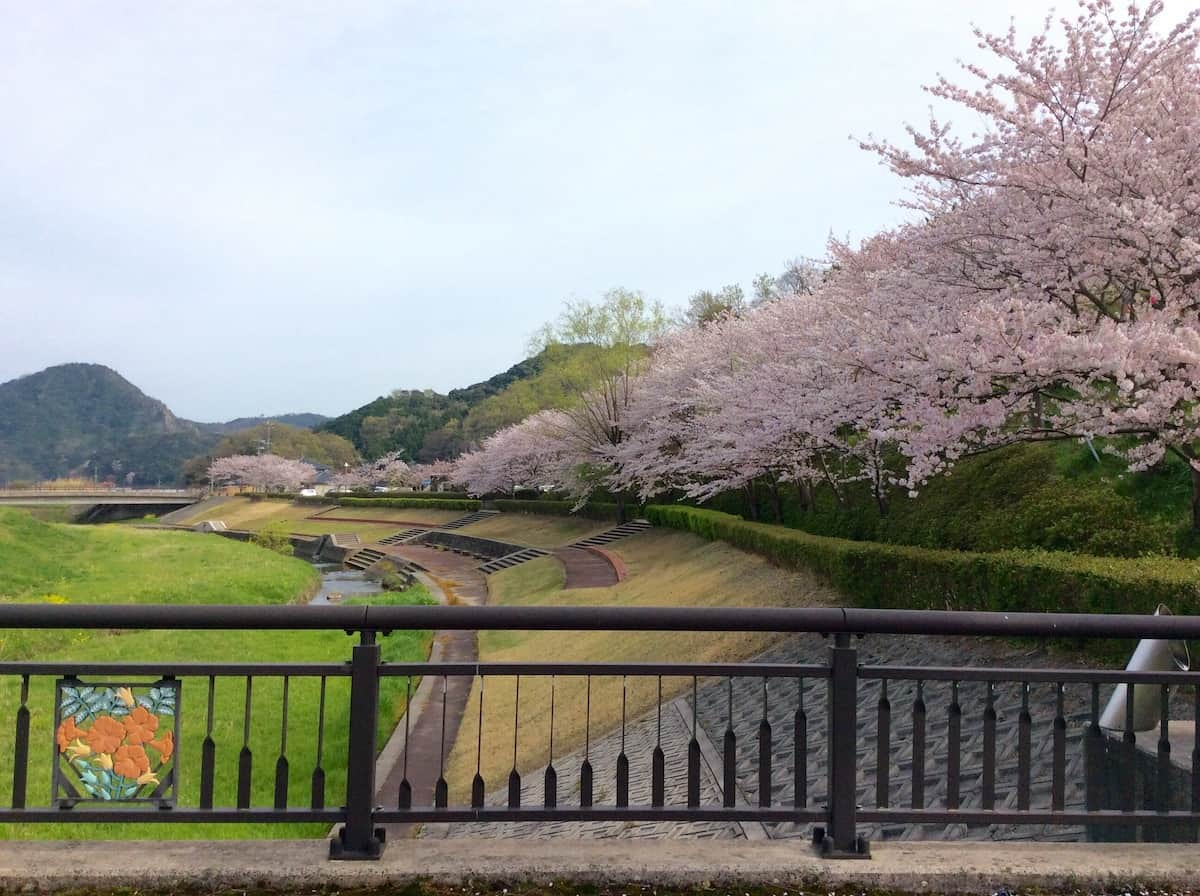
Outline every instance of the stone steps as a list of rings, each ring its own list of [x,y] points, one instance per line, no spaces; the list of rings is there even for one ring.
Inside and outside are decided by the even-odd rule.
[[[425,527],[414,527],[393,534],[379,540],[378,544],[387,545],[392,545],[409,541],[428,531]]]
[[[651,528],[651,524],[643,519],[637,519],[620,525],[594,536],[573,543],[568,547],[601,547],[620,539],[646,531]]]
[[[489,518],[500,511],[490,510],[479,510],[451,521],[437,528],[444,530],[451,530],[458,529],[476,522]]]
[[[343,562],[343,566],[348,569],[360,570],[365,570],[387,556],[384,552],[369,547],[365,547],[354,552],[346,557]]]
[[[550,556],[550,552],[536,548],[525,548],[495,559],[476,568],[486,575],[503,570],[540,557]]]

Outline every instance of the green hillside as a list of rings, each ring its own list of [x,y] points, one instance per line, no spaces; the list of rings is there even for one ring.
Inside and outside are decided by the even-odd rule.
[[[556,373],[580,352],[592,350],[590,346],[557,346],[547,349],[482,382],[443,394],[430,390],[399,390],[318,426],[318,431],[335,433],[349,439],[364,456],[371,458],[401,450],[407,459],[425,462],[441,458],[452,458],[498,429],[517,422],[535,411],[564,404],[568,398]]]
[[[217,438],[176,417],[163,403],[149,397],[110,368],[93,364],[65,364],[0,385],[0,482],[74,475],[114,480],[123,484],[131,472],[137,485],[175,481],[183,459],[208,449]]]
[[[1095,454],[1084,444],[1064,443],[1013,446],[961,461],[948,473],[925,484],[915,498],[898,488],[891,490],[883,514],[865,483],[840,488],[841,500],[826,486],[817,485],[806,508],[794,487],[784,485],[777,496],[767,487],[719,496],[706,506],[766,522],[776,521],[781,511],[784,524],[820,535],[927,547],[983,551],[1028,548],[1128,557],[1154,554],[1200,557],[1200,544],[1189,524],[1190,481],[1187,466],[1171,455],[1146,472],[1129,472],[1122,461],[1104,452],[1100,443]]]

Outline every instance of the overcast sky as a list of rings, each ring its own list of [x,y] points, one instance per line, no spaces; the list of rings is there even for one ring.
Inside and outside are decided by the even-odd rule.
[[[1012,17],[1024,35],[1040,25],[1045,3],[974,0],[851,0],[847,2],[508,0],[486,3],[319,2],[55,3],[0,0],[0,382],[70,360],[108,364],[184,417],[206,420],[301,410],[337,415],[396,388],[453,388],[483,379],[522,359],[529,334],[569,297],[594,298],[618,284],[678,306],[691,293],[777,271],[790,256],[821,256],[828,233],[860,238],[897,221],[902,185],[848,137],[903,134],[903,123],[926,120],[929,100],[920,87],[977,54],[970,24],[1003,30]],[[1174,22],[1185,3],[1167,7]]]

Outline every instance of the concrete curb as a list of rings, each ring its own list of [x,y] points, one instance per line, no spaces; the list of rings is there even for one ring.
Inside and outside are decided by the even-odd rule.
[[[322,841],[0,842],[0,888],[6,891],[42,892],[129,887],[141,892],[183,888],[273,890],[325,887],[379,887],[424,880],[442,883],[493,882],[511,889],[517,882],[640,883],[663,887],[726,884],[793,886],[800,884],[842,889],[890,889],[898,892],[991,893],[1001,890],[1187,886],[1197,880],[1200,846],[1176,844],[1130,844],[904,843],[875,845],[870,861],[833,861],[817,858],[809,848],[793,843],[713,843],[676,841],[634,842],[628,840],[549,842],[490,840],[407,841],[390,845],[379,862],[332,862],[327,859],[328,844]]]

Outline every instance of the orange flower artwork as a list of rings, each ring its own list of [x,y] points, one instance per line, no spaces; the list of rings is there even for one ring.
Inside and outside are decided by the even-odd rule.
[[[138,705],[121,721],[126,731],[125,738],[128,743],[138,745],[153,739],[159,723],[157,717],[149,712],[145,707]]]
[[[60,725],[56,735],[60,753],[65,752],[69,744],[76,739],[82,738],[87,734],[86,730],[78,727],[75,722],[74,717],[68,716]]]
[[[110,716],[99,716],[95,721],[92,728],[85,732],[84,737],[90,748],[97,753],[114,753],[122,742],[126,734],[125,727],[115,719]]]
[[[54,794],[60,805],[70,807],[81,801],[155,801],[160,807],[174,804],[177,792],[176,742],[178,733],[179,682],[164,679],[154,684],[88,684],[73,678],[58,682],[57,711],[58,725],[53,734],[60,755],[54,770]]]
[[[118,774],[127,778],[136,779],[150,769],[149,757],[141,746],[133,745],[124,745],[119,747],[113,757],[113,770]]]

